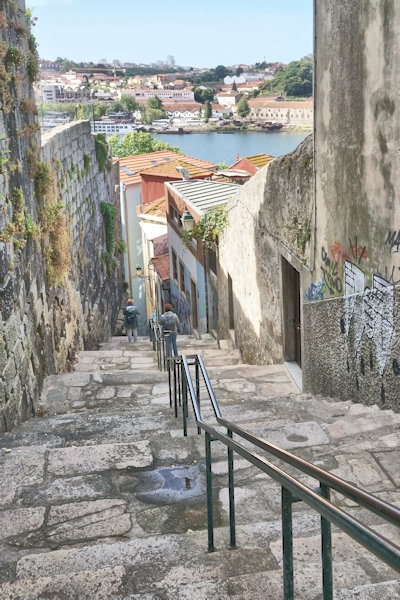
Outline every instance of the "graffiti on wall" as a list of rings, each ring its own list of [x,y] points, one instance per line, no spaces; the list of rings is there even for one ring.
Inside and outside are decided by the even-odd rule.
[[[397,230],[393,231],[389,231],[386,239],[385,242],[386,245],[389,245],[393,253],[399,253],[400,251],[400,230],[396,231]]]
[[[386,369],[391,368],[395,376],[400,376],[400,362],[392,356],[395,339],[395,285],[400,283],[400,266],[382,266],[380,270],[371,271],[367,247],[359,244],[356,237],[355,241],[350,239],[346,248],[337,241],[328,248],[322,246],[320,258],[321,278],[317,283],[312,283],[304,295],[304,302],[320,301],[330,297],[344,296],[344,313],[340,323],[345,339],[348,372],[354,369],[356,389],[360,389],[360,376],[366,375],[367,370],[374,371],[381,379]],[[400,230],[389,232],[385,240],[385,247],[389,246],[392,253],[400,253]],[[383,378],[380,383],[382,403],[385,403],[385,392]],[[367,339],[371,345],[364,345]]]
[[[321,263],[322,279],[316,284],[312,283],[310,287],[304,294],[304,300],[309,302],[321,300],[325,299],[325,295],[332,296],[341,296],[344,292],[344,265],[346,261],[350,261],[355,264],[360,265],[363,260],[368,259],[368,253],[366,247],[358,244],[357,237],[354,242],[351,238],[348,246],[345,250],[340,242],[335,241],[328,250],[324,247],[321,248]]]
[[[380,275],[375,274],[372,278],[372,289],[365,286],[365,274],[357,265],[345,260],[344,298],[344,331],[348,347],[350,332],[353,333],[356,358],[359,357],[363,337],[366,336],[374,345],[380,374],[382,376],[390,356],[395,334],[394,301],[394,286]]]

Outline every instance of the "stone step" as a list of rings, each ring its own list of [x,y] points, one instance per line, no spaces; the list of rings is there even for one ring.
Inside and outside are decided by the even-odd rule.
[[[189,531],[185,534],[156,536],[117,541],[111,539],[103,543],[25,555],[17,561],[14,583],[0,584],[0,597],[11,600],[37,598],[56,590],[58,600],[77,598],[100,598],[117,599],[134,597],[183,599],[188,597],[207,600],[215,596],[223,600],[233,596],[246,600],[264,600],[268,588],[268,600],[281,600],[283,590],[280,523],[259,522],[237,528],[238,544],[236,549],[229,548],[229,528],[220,528],[215,531],[216,552],[207,552],[207,535],[205,531]],[[351,540],[341,538],[334,548],[340,557],[335,563],[334,580],[335,600],[361,599],[366,600],[384,599],[393,600],[398,597],[399,581],[394,579],[379,583],[372,583],[370,572],[380,564],[366,557],[362,551],[355,550]],[[312,517],[295,518],[295,531],[305,536],[294,540],[295,562],[295,600],[316,600],[322,598],[321,567],[319,553],[320,538],[316,533],[316,520]],[[384,569],[380,577],[388,577],[388,570]]]
[[[191,410],[188,419],[188,437],[183,437],[181,408],[177,419],[169,405],[168,373],[158,370],[153,350],[147,337],[132,345],[120,336],[102,344],[98,352],[81,352],[76,371],[46,379],[41,415],[8,432],[0,441],[0,598],[28,600],[49,598],[66,599],[151,600],[224,599],[261,600],[282,600],[280,487],[241,457],[235,457],[235,499],[238,549],[229,549],[229,501],[226,448],[218,442],[212,443],[215,540],[217,552],[207,553],[204,435],[198,435]],[[399,498],[392,452],[398,447],[400,418],[391,411],[300,394],[283,365],[254,366],[241,364],[236,349],[219,350],[214,340],[181,336],[180,351],[201,353],[224,416],[272,442],[395,503]],[[335,600],[388,598],[397,591],[394,572],[342,533],[334,531],[334,556]],[[300,502],[293,507],[296,600],[321,600],[321,577],[319,517]],[[383,535],[393,538],[393,527],[382,526],[377,517],[369,516],[366,524]],[[357,518],[364,516],[351,502],[341,499],[337,504]],[[207,419],[213,420],[202,384],[202,411]],[[316,482],[294,471],[303,483],[315,488]]]

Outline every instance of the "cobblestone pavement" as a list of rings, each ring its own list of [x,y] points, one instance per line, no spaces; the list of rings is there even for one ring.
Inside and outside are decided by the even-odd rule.
[[[121,336],[101,345],[99,351],[81,352],[74,372],[47,378],[39,416],[23,424],[0,438],[0,592],[1,600],[64,599],[224,600],[231,597],[241,600],[282,600],[280,487],[240,457],[235,460],[235,491],[237,549],[230,549],[226,449],[213,441],[214,520],[216,552],[207,553],[204,441],[190,416],[188,436],[183,436],[181,414],[176,419],[169,405],[168,373],[158,370],[156,355],[144,337],[136,345]],[[400,415],[389,411],[300,393],[283,365],[257,367],[242,364],[236,350],[221,350],[210,337],[200,341],[180,336],[179,343],[181,354],[201,353],[224,416],[280,446],[400,507]],[[334,528],[333,541],[335,600],[393,600],[400,597],[399,575]],[[314,600],[321,599],[321,580],[319,518],[300,502],[294,506],[295,599]],[[348,500],[337,497],[337,505],[355,517],[366,519],[370,527],[400,545],[399,529],[365,513]],[[309,477],[300,474],[301,482],[316,487]]]

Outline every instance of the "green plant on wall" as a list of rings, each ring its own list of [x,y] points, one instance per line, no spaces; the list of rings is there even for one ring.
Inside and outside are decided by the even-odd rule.
[[[89,172],[92,162],[92,158],[90,155],[86,154],[85,153],[83,157],[84,165],[84,170],[87,174]]]
[[[39,202],[39,222],[36,228],[33,224],[31,217],[24,220],[28,237],[35,238],[39,235],[44,244],[44,252],[46,263],[47,278],[50,285],[61,285],[65,275],[69,270],[71,261],[70,244],[70,233],[65,217],[63,204],[59,202],[58,197],[55,174],[49,164],[39,159],[39,148],[32,142],[27,149],[28,174],[34,185],[35,194]]]
[[[21,188],[14,188],[11,194],[10,199],[13,211],[13,215],[12,219],[3,229],[0,233],[0,241],[6,243],[12,240],[14,248],[16,252],[25,245],[26,238],[25,217],[25,212],[23,192]]]
[[[107,163],[108,157],[108,145],[105,134],[98,134],[95,138],[95,149],[96,157],[99,167],[99,171],[102,172],[104,171]]]
[[[10,150],[6,148],[0,148],[0,174],[4,174],[6,170],[6,167],[9,162],[9,158]],[[6,139],[6,135],[2,135],[1,137],[0,135],[0,143],[4,141],[5,143]]]
[[[105,202],[101,202],[100,209],[105,223],[106,245],[106,250],[104,257],[107,269],[107,274],[110,275],[115,269],[117,265],[117,261],[114,257],[115,243],[116,222],[117,210],[115,206]]]
[[[116,251],[121,254],[122,254],[126,253],[127,249],[127,245],[125,241],[124,240],[120,240],[116,243],[115,247]]]
[[[181,234],[184,245],[188,245],[192,239],[196,238],[202,240],[206,247],[210,248],[214,248],[218,245],[218,240],[228,224],[228,213],[225,206],[220,205],[215,208],[207,210],[201,217],[191,232],[182,231]]]

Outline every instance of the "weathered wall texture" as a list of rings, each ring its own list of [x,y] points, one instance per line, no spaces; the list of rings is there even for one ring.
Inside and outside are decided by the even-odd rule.
[[[313,145],[311,135],[293,153],[274,160],[265,167],[240,189],[235,197],[228,205],[229,225],[219,243],[219,276],[218,333],[221,338],[229,338],[229,330],[234,328],[236,345],[240,350],[245,361],[255,364],[271,363],[283,360],[282,285],[281,261],[283,256],[300,269],[303,263],[309,264],[309,241],[313,207],[312,179],[313,167]]]
[[[292,334],[291,348],[287,341],[294,295],[293,280],[298,280],[303,390],[400,410],[400,337],[399,322],[400,246],[400,154],[398,150],[400,135],[400,71],[398,67],[400,52],[400,4],[394,0],[351,0],[342,3],[331,0],[315,1],[315,107],[314,162],[310,139],[293,154],[274,161],[246,184],[230,207],[230,226],[220,245],[220,268],[219,334],[225,337],[234,328],[237,344],[247,362],[271,362],[289,358],[298,339]],[[300,252],[308,233],[310,240]]]
[[[106,227],[99,205],[103,201],[112,207],[118,223],[118,192],[114,183],[115,173],[108,169],[107,146],[96,145],[87,122],[66,126],[58,134],[54,131],[45,136],[42,149],[31,84],[34,73],[34,48],[24,15],[24,2],[14,3],[0,1],[0,11],[6,18],[0,29],[0,96],[2,110],[0,116],[0,434],[37,412],[43,381],[46,375],[71,369],[76,352],[85,347],[93,347],[112,333],[121,299],[121,271],[118,259],[106,254]],[[112,241],[120,236],[117,227]]]
[[[345,3],[316,1],[315,140],[316,195],[316,226],[315,266],[311,287],[305,291],[304,306],[305,329],[312,327],[304,341],[304,383],[307,389],[399,409],[400,369],[397,285],[400,281],[400,200],[400,156],[398,149],[400,134],[400,71],[398,67],[400,52],[400,4],[394,0],[369,0],[362,2],[351,0]]]

